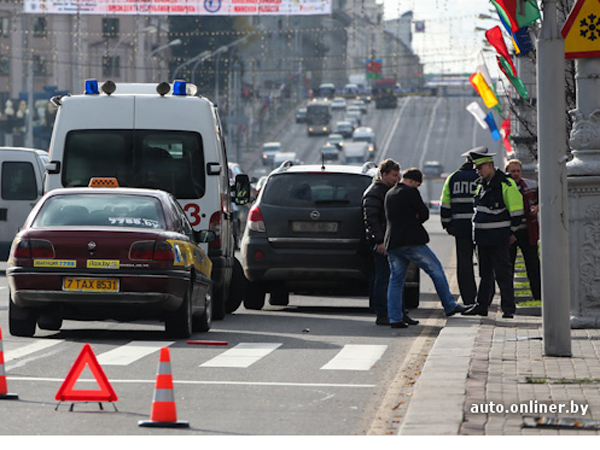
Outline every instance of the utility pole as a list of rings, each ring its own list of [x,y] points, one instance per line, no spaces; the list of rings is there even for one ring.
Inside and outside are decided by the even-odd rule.
[[[537,63],[538,86],[537,101],[539,180],[542,294],[542,307],[544,350],[546,356],[571,356],[570,315],[570,285],[566,165],[566,131],[565,116],[566,110],[564,68],[564,41],[558,28],[556,0],[544,0],[543,5],[543,20],[538,40]]]

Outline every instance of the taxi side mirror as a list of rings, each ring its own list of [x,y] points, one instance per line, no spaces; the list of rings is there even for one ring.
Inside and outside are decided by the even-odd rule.
[[[215,241],[217,238],[215,231],[206,229],[206,230],[195,231],[194,233],[196,238],[197,243],[207,243]]]

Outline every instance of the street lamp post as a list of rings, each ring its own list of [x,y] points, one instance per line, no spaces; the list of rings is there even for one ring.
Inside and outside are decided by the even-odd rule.
[[[151,81],[154,81],[154,72],[155,66],[153,58],[156,54],[164,50],[173,46],[181,45],[182,43],[181,39],[176,39],[168,43],[157,48],[151,52],[149,53],[148,57],[151,61]]]
[[[203,61],[207,59],[211,56],[211,52],[207,50],[205,50],[196,56],[188,60],[176,67],[173,73],[173,79],[176,79],[176,77],[180,69],[194,62],[199,61],[199,62]]]

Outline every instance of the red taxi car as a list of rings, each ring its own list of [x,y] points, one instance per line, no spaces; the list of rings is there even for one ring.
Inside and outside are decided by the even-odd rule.
[[[214,239],[214,231],[194,232],[179,204],[171,194],[157,190],[126,188],[88,188],[53,189],[37,203],[13,241],[6,272],[9,283],[9,332],[18,336],[33,336],[36,329],[59,330],[63,320],[115,320],[125,322],[140,320],[164,320],[166,332],[174,337],[187,338],[194,331],[208,331],[212,322],[211,282],[212,262],[199,244]]]

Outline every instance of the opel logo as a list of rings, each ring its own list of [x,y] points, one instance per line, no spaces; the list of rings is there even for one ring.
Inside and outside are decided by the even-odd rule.
[[[87,247],[89,251],[94,251],[96,249],[97,245],[94,241],[90,241],[89,243],[88,241]]]
[[[317,210],[313,211],[310,214],[311,219],[316,220],[318,220],[320,218],[320,214],[319,211],[315,211]]]

